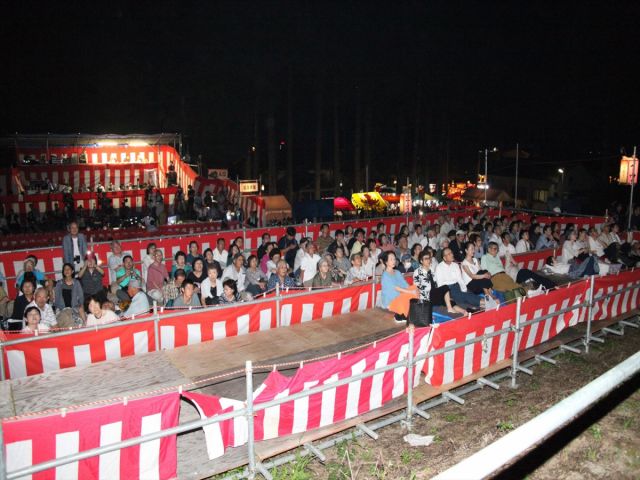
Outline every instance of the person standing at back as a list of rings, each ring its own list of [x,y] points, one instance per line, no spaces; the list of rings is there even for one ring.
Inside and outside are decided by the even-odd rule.
[[[294,227],[287,227],[285,236],[282,237],[278,242],[278,247],[280,251],[282,256],[292,270],[294,268],[295,258],[298,248],[298,242],[295,237],[296,231]]]
[[[88,251],[88,246],[85,235],[79,232],[79,228],[77,222],[73,221],[68,224],[68,234],[63,237],[62,248],[63,246],[63,259],[64,263],[68,263],[73,265],[75,270],[79,270],[83,263],[84,257]]]

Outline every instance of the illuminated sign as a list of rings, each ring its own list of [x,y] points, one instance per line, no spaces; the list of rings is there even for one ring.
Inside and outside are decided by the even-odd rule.
[[[208,176],[208,178],[216,179],[228,179],[228,169],[215,169],[209,168],[207,172]]]
[[[259,190],[259,184],[258,180],[241,180],[239,183],[240,193],[242,194],[257,193]]]

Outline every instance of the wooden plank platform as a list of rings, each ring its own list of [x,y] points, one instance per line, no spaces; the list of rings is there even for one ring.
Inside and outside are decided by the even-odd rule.
[[[363,344],[402,329],[392,321],[389,313],[376,309],[368,311],[352,313],[292,326],[178,348],[174,350],[161,351],[41,374],[24,378],[0,382],[2,392],[11,392],[2,398],[12,398],[11,406],[3,406],[7,412],[18,415],[33,412],[148,391],[164,387],[182,384],[244,367],[246,360],[264,363],[282,362],[337,352],[350,346]]]

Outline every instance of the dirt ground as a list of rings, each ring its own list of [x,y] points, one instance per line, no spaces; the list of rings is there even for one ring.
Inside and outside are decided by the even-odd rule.
[[[502,381],[500,391],[485,388],[465,396],[466,403],[462,406],[452,402],[430,410],[431,420],[415,419],[413,432],[422,435],[435,435],[435,442],[427,447],[411,447],[402,440],[406,432],[398,423],[380,430],[378,441],[361,437],[324,451],[328,459],[324,465],[307,457],[272,471],[274,478],[299,480],[308,479],[427,479],[448,468],[534,417],[640,349],[640,329],[625,328],[625,337],[608,338],[605,344],[594,344],[590,355],[566,353],[557,357],[558,366],[544,364],[533,367],[534,375],[519,374],[519,388],[511,390],[508,381]],[[511,468],[500,475],[503,479],[525,478],[544,480],[549,479],[640,479],[640,378],[635,378]]]

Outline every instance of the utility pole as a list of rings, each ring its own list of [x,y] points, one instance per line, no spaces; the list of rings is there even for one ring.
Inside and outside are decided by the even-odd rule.
[[[487,191],[489,187],[487,172],[488,162],[488,149],[485,148],[485,174],[484,172],[485,178],[484,201],[485,206],[487,203]]]
[[[637,160],[636,155],[636,146],[634,146],[633,151],[633,155],[632,159],[633,159],[631,167],[631,176],[630,174],[631,179],[630,198],[628,216],[628,224],[627,231],[631,231],[631,221],[633,206],[633,201],[634,185],[636,181],[636,164]]]
[[[516,154],[515,161],[516,159],[515,180],[515,188],[514,201],[514,205],[517,209],[518,189],[518,175],[519,153],[519,143],[517,143],[516,146]]]

